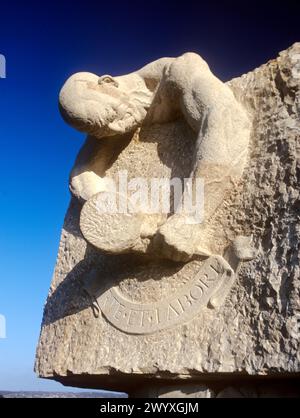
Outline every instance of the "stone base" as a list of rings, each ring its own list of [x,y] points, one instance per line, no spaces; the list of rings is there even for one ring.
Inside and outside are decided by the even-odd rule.
[[[175,383],[171,385],[165,385],[161,383],[145,385],[129,394],[132,398],[185,398],[263,398],[300,398],[300,377],[292,379],[291,378],[283,379],[264,379],[260,380],[256,379],[243,379],[245,380],[223,378],[219,381],[210,381],[195,383]]]

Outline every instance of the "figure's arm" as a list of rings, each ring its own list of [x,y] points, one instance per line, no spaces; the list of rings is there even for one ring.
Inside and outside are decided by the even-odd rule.
[[[108,139],[99,139],[92,136],[88,136],[84,145],[81,149],[76,160],[71,172],[69,182],[69,186],[71,193],[82,201],[86,201],[96,194],[107,190],[107,185],[105,177],[106,171],[122,150],[127,145],[131,138],[131,134],[125,134],[121,136],[115,136]]]
[[[180,108],[190,126],[197,132],[197,138],[194,157],[194,164],[191,175],[194,177],[203,178],[205,187],[205,218],[209,219],[221,202],[227,189],[240,179],[243,173],[247,159],[251,125],[247,113],[235,98],[231,89],[212,74],[207,64],[197,54],[185,54],[170,66],[169,77],[172,83],[177,80],[179,90],[181,94],[180,101]]]
[[[179,101],[180,110],[189,124],[196,133],[197,139],[195,144],[194,163],[190,173],[193,179],[200,178],[204,180],[204,224],[196,225],[185,224],[184,216],[176,215],[170,218],[160,231],[165,241],[168,253],[180,262],[181,256],[185,259],[194,254],[209,254],[209,237],[205,237],[205,222],[211,217],[222,202],[226,192],[233,188],[236,182],[241,178],[247,161],[248,147],[250,136],[250,123],[246,112],[236,100],[230,88],[215,77],[211,72],[207,64],[197,54],[185,54],[170,65],[166,77],[166,91]],[[177,229],[181,235],[176,233]]]
[[[175,58],[170,58],[166,57],[168,58],[162,58],[152,62],[148,64],[136,72],[145,82],[148,89],[152,91],[154,91],[157,87],[162,79],[165,69],[177,59]]]
[[[87,200],[95,194],[104,190],[103,180],[101,177],[101,173],[103,170],[100,157],[101,153],[102,143],[100,140],[93,137],[87,137],[85,144],[80,151],[70,174],[69,185],[70,190],[73,195],[83,201]]]

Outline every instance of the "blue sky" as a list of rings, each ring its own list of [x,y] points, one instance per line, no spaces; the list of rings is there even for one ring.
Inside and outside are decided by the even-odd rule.
[[[69,201],[68,174],[84,137],[64,124],[58,112],[57,103],[58,92],[66,78],[74,72],[83,71],[117,75],[132,71],[155,59],[164,56],[177,56],[186,51],[196,51],[208,61],[213,71],[224,81],[249,71],[277,55],[279,51],[300,40],[299,9],[294,2],[274,2],[272,10],[256,0],[240,2],[239,7],[228,1],[173,2],[169,1],[136,2],[132,1],[90,2],[60,1],[59,5],[51,2],[12,2],[1,1],[0,18],[0,54],[5,55],[7,62],[7,79],[0,79],[0,137],[1,141],[0,188],[0,258],[0,314],[5,315],[7,323],[7,339],[0,339],[0,390],[62,390],[62,385],[36,379],[32,371],[43,308],[53,271],[64,215]]]

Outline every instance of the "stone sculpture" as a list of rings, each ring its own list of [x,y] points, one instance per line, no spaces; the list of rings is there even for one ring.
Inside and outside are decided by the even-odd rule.
[[[121,77],[113,77],[106,75],[101,77],[88,73],[75,74],[67,81],[60,94],[60,106],[65,120],[76,128],[93,136],[88,139],[88,150],[84,149],[82,158],[76,163],[71,175],[70,188],[74,195],[84,200],[89,200],[98,193],[106,192],[105,171],[108,163],[114,156],[114,148],[96,152],[92,143],[104,138],[112,137],[121,144],[126,140],[126,135],[133,133],[142,125],[164,124],[183,117],[195,134],[192,160],[187,162],[189,178],[204,178],[205,198],[204,218],[208,220],[223,200],[224,194],[240,180],[247,160],[250,132],[250,122],[246,112],[235,98],[230,88],[215,77],[204,60],[196,54],[188,53],[176,59],[164,58],[150,64],[138,71]],[[81,228],[86,238],[100,249],[113,253],[133,251],[155,252],[177,261],[186,261],[194,255],[209,255],[209,236],[202,224],[199,229],[189,222],[184,214],[162,218],[138,214],[134,216],[100,216],[97,223],[97,196],[83,211]],[[122,244],[120,238],[125,234]]]
[[[212,74],[207,64],[198,55],[189,53],[177,58],[162,58],[133,73],[118,77],[79,73],[68,79],[60,94],[60,108],[65,121],[88,136],[70,175],[71,204],[65,219],[55,273],[45,309],[36,362],[36,371],[42,377],[54,379],[68,385],[126,391],[133,395],[139,393],[171,393],[173,387],[181,393],[196,393],[199,381],[199,396],[224,396],[238,391],[239,382],[233,381],[237,375],[247,379],[240,386],[252,391],[248,376],[280,378],[299,374],[299,188],[299,123],[300,83],[299,66],[300,44],[296,44],[276,59],[248,74],[224,84]],[[112,183],[121,186],[124,171],[133,190],[141,179],[180,179],[186,188],[180,198],[197,190],[196,180],[202,178],[204,185],[204,218],[201,223],[191,212],[176,209],[184,207],[179,199],[164,212],[147,212],[137,194],[123,195],[122,188],[111,189]],[[127,210],[102,212],[102,202],[122,202]],[[262,387],[259,396],[270,389]]]

